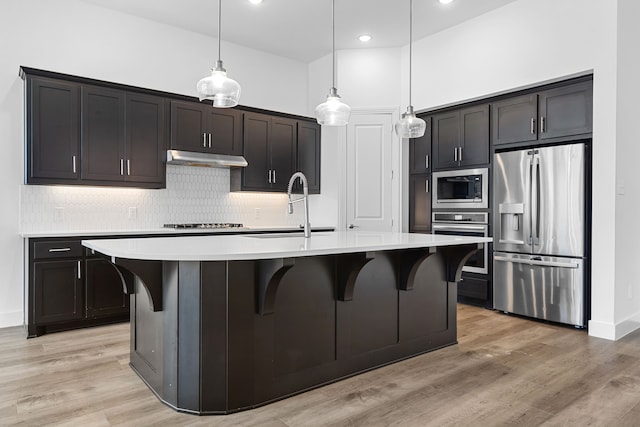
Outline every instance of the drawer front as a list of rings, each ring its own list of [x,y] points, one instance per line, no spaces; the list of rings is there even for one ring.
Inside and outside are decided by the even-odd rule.
[[[48,259],[57,258],[82,257],[83,252],[82,250],[82,246],[79,240],[61,240],[55,241],[38,242],[34,243],[34,248],[33,259]]]

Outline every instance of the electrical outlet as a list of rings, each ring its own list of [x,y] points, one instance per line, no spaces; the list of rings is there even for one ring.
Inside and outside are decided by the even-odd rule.
[[[58,222],[63,221],[64,219],[64,208],[62,207],[55,207],[54,210],[54,220]]]
[[[261,209],[259,208],[254,208],[254,219],[260,219],[261,215]]]
[[[128,219],[133,220],[137,219],[137,207],[129,207],[128,210]]]

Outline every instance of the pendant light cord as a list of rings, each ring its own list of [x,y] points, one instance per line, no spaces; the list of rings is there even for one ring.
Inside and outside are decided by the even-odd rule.
[[[413,10],[412,6],[413,0],[410,0],[410,23],[409,28],[410,32],[409,53],[409,106],[413,105],[412,104],[411,100],[412,84],[412,21],[413,23],[412,14],[412,10]]]
[[[335,65],[335,32],[335,0],[332,0],[332,87],[334,88],[336,87],[335,80],[335,70],[336,66]]]
[[[218,63],[220,62],[221,56],[221,4],[222,0],[218,0]]]

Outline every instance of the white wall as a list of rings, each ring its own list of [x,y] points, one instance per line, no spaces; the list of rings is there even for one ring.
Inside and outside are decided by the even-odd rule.
[[[351,49],[336,51],[336,85],[342,100],[354,110],[364,110],[372,108],[397,109],[400,104],[403,90],[401,73],[403,60],[400,49]],[[336,128],[324,127],[322,133],[322,195],[312,202],[311,212],[322,212],[323,218],[334,218],[333,222],[340,227],[345,227],[346,207],[341,204],[341,199],[345,193],[346,178],[343,174],[346,155],[346,127]],[[325,100],[332,83],[332,56],[328,55],[309,64],[309,111],[312,112],[315,106]],[[396,178],[393,205],[394,224],[400,225],[400,178],[402,174],[398,141],[394,133],[393,138],[394,149],[392,162]]]
[[[640,99],[640,59],[637,54],[638,26],[637,19],[640,15],[640,3],[633,0],[618,0],[618,31],[617,116],[616,137],[617,141],[616,170],[616,210],[615,221],[616,225],[615,260],[616,279],[615,286],[615,321],[617,325],[616,335],[620,336],[640,326],[640,281],[636,268],[640,258],[637,243],[640,236],[640,228],[638,224],[638,214],[640,210],[640,190],[636,184],[638,164],[635,160],[640,158],[640,142],[638,136],[638,99]]]
[[[22,305],[23,283],[22,243],[19,226],[20,189],[22,184],[24,134],[22,81],[17,77],[20,65],[188,95],[195,95],[195,83],[209,72],[216,59],[217,43],[215,39],[72,0],[21,0],[3,3],[0,18],[0,40],[4,41],[0,60],[0,146],[5,161],[0,173],[3,202],[1,207],[0,268],[3,274],[0,284],[0,327],[21,324],[23,320]],[[242,85],[241,104],[307,116],[307,64],[222,42],[222,58],[230,76]]]

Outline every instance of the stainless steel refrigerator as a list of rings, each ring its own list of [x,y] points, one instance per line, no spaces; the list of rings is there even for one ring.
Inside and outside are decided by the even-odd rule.
[[[583,327],[585,323],[585,264],[586,260],[585,233],[585,144],[580,143],[502,152],[495,153],[493,188],[494,235],[493,270],[494,308],[503,311]]]

